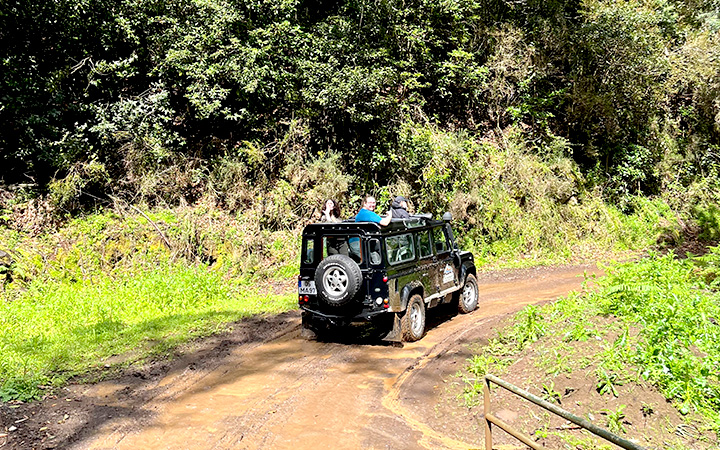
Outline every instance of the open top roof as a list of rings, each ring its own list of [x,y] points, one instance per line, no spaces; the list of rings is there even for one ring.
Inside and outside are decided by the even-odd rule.
[[[433,220],[429,213],[422,215],[416,215],[409,218],[401,219],[392,219],[390,224],[385,227],[373,222],[357,222],[352,219],[337,223],[316,223],[310,224],[305,227],[304,233],[316,233],[320,231],[332,231],[336,232],[351,231],[362,231],[370,233],[404,231],[415,228],[441,225],[446,222],[442,220]]]

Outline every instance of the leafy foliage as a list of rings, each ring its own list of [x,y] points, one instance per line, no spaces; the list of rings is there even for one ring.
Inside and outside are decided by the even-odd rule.
[[[604,410],[607,417],[607,425],[610,431],[614,433],[627,433],[623,422],[625,417],[625,413],[623,411],[627,405],[620,405],[616,411],[608,410]]]
[[[717,13],[712,4],[663,0],[595,0],[510,3],[492,0],[407,1],[191,0],[164,3],[153,0],[62,0],[40,5],[11,0],[0,17],[3,77],[0,81],[0,117],[5,125],[0,133],[5,181],[33,181],[42,193],[54,179],[76,176],[80,165],[103,165],[110,183],[85,183],[81,203],[109,193],[173,204],[196,201],[227,156],[252,146],[259,157],[255,168],[273,180],[283,177],[288,138],[299,123],[305,131],[297,144],[307,159],[332,151],[342,156],[342,172],[356,175],[353,196],[399,181],[425,180],[431,185],[464,189],[466,172],[450,181],[448,171],[463,165],[464,153],[431,152],[415,137],[417,124],[435,124],[505,140],[510,126],[536,156],[572,158],[583,176],[625,207],[630,196],[659,192],[675,182],[684,187],[705,176],[717,177],[720,136],[716,101],[718,97]],[[418,186],[432,207],[445,200],[427,187]]]

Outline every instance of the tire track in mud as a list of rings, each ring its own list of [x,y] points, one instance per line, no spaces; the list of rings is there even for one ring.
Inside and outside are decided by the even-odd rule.
[[[488,336],[488,332],[481,329],[490,322],[502,315],[507,315],[518,311],[528,304],[542,303],[566,295],[572,290],[581,286],[575,279],[590,272],[595,273],[600,272],[590,265],[557,270],[560,273],[553,276],[542,276],[530,292],[518,292],[517,284],[523,284],[526,274],[520,275],[521,283],[511,280],[498,283],[486,283],[481,288],[483,299],[479,307],[470,317],[480,315],[480,320],[473,320],[469,326],[464,322],[470,322],[465,318],[460,318],[460,324],[453,326],[454,330],[427,351],[412,365],[407,368],[388,388],[382,400],[383,406],[399,415],[412,429],[422,434],[422,438],[417,442],[424,448],[429,449],[444,448],[456,450],[464,450],[483,447],[481,436],[472,444],[446,435],[436,430],[422,418],[403,405],[400,397],[407,384],[428,366],[449,351],[459,342],[463,342],[465,336],[473,335],[476,340],[482,335]],[[509,295],[514,300],[506,305],[505,300]],[[490,302],[493,306],[484,311]]]
[[[429,329],[423,339],[400,347],[369,344],[345,339],[334,342],[309,341],[299,337],[299,312],[237,324],[234,333],[208,340],[205,348],[185,356],[139,379],[132,376],[91,385],[71,386],[66,392],[79,406],[69,414],[79,417],[73,425],[52,425],[54,433],[65,431],[65,437],[55,441],[55,447],[74,450],[173,449],[251,450],[332,448],[337,449],[384,448],[410,450],[433,449],[464,449],[482,447],[482,435],[470,430],[459,430],[450,416],[438,416],[435,409],[443,375],[461,368],[469,354],[468,344],[492,335],[491,325],[502,317],[532,303],[541,303],[580,288],[581,282],[578,278],[589,266],[534,269],[480,275],[481,304],[473,313],[461,316],[429,314]],[[31,448],[10,445],[6,448]]]
[[[482,321],[473,323],[471,328],[449,335],[423,355],[415,364],[409,367],[387,388],[387,392],[382,399],[383,406],[389,410],[397,414],[413,429],[423,435],[418,443],[423,447],[428,449],[443,448],[455,450],[465,450],[476,447],[477,445],[458,440],[445,435],[441,432],[435,430],[421,419],[416,417],[409,409],[403,406],[400,400],[401,391],[408,380],[422,370],[430,363],[450,350],[450,344],[486,324],[491,319],[486,319]]]

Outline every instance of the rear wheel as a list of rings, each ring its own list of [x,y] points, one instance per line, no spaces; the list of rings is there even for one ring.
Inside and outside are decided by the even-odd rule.
[[[425,306],[422,297],[416,293],[410,299],[406,310],[401,319],[401,328],[403,340],[410,342],[419,340],[423,337],[425,329]]]
[[[477,280],[473,274],[467,274],[464,286],[462,290],[459,294],[458,303],[458,311],[461,313],[466,314],[471,312],[477,308],[478,302],[478,291]]]

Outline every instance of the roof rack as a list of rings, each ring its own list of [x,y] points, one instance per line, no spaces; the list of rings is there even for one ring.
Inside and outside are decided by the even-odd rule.
[[[427,222],[432,219],[432,215],[428,213],[428,214],[417,215],[413,215],[408,218],[393,218],[390,223],[397,224],[403,223],[407,228],[413,228],[427,225]]]
[[[401,227],[408,228],[414,228],[432,225],[437,225],[443,222],[440,220],[434,220],[431,213],[424,213],[422,214],[416,214],[412,215],[408,218],[392,218],[390,224],[392,229],[396,229]],[[324,225],[333,225],[374,224],[379,227],[379,225],[373,222],[356,222],[354,216],[337,223],[333,223],[315,222],[315,224]],[[443,217],[443,221],[450,220],[449,213],[446,213]]]

